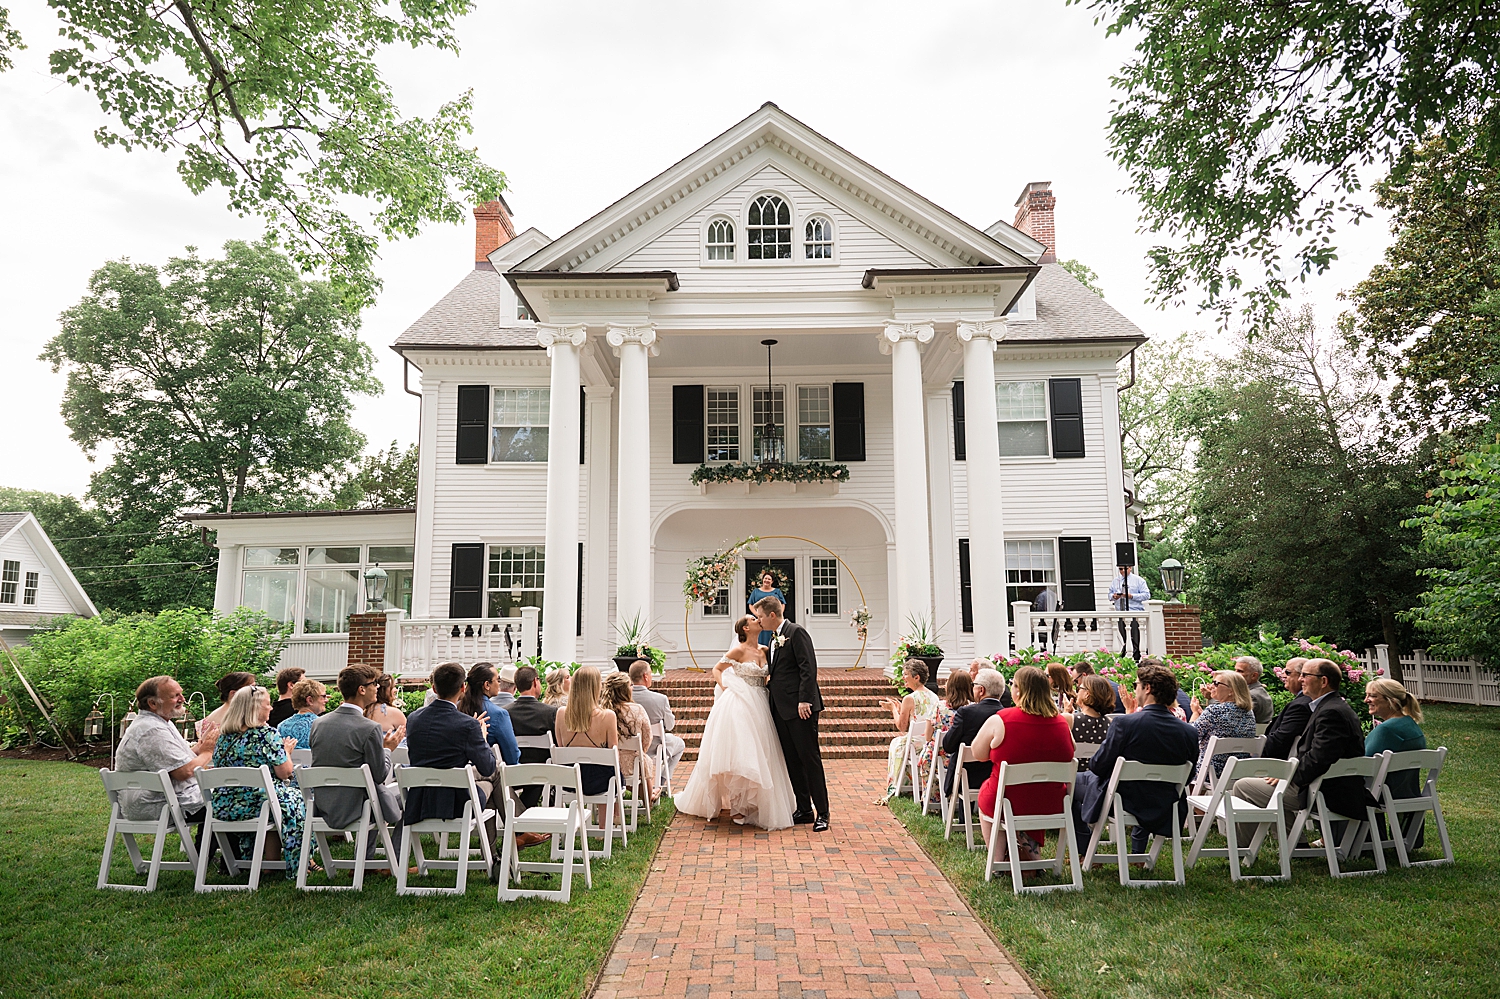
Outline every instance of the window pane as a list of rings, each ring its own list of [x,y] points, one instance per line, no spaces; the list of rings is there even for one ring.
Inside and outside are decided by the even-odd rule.
[[[298,565],[300,549],[296,548],[264,548],[250,547],[245,550],[245,566],[255,566]]]
[[[831,457],[830,394],[831,390],[827,387],[798,387],[799,434],[798,445],[798,456],[804,460],[826,460]]]
[[[831,456],[831,432],[828,426],[817,427],[804,426],[799,428],[798,454],[802,460],[828,460]]]
[[[294,620],[297,579],[296,571],[278,570],[268,571],[262,570],[244,572],[242,605],[250,609],[265,612],[274,623],[285,624]]]
[[[831,558],[812,558],[811,563],[812,593],[812,606],[811,610],[813,614],[838,614],[838,560]]]
[[[35,605],[37,601],[37,593],[39,586],[39,572],[27,572],[25,575],[25,587],[23,597],[23,605]]]
[[[546,462],[548,454],[549,431],[547,427],[502,427],[496,426],[493,431],[492,452],[492,462]]]
[[[348,616],[355,610],[360,584],[358,570],[310,570],[307,574],[307,591],[304,608],[303,631],[307,634],[333,634],[348,632]]]
[[[1001,457],[1020,456],[1049,456],[1046,420],[1030,422],[1002,422],[998,424],[999,434],[999,449]]]
[[[1045,420],[1047,416],[1045,390],[1046,382],[1038,380],[1021,382],[999,382],[996,386],[997,417],[999,421],[1020,420]]]
[[[388,575],[386,595],[386,605],[390,607],[400,607],[410,616],[412,604],[413,570],[399,568],[388,571]]]
[[[750,259],[791,259],[792,232],[789,206],[779,198],[767,195],[755,199],[748,212],[747,236],[748,255]]]
[[[20,575],[20,561],[5,560],[0,567],[0,603],[16,604]]]
[[[1005,556],[1008,583],[1052,583],[1056,581],[1056,566],[1052,540],[1005,541]]]
[[[739,461],[739,426],[738,391],[733,389],[711,389],[707,391],[706,427],[707,439],[707,461]]]
[[[729,617],[729,608],[728,589],[720,589],[712,602],[703,605],[702,611],[703,617]]]
[[[769,391],[762,387],[754,388],[752,394],[752,443],[757,460],[762,457],[760,445],[762,430],[768,420],[774,423],[784,437],[786,424],[785,401],[782,387],[778,386]]]
[[[489,588],[509,590],[517,581],[523,589],[543,589],[545,582],[545,568],[544,545],[491,547],[489,566]]]
[[[383,565],[387,563],[412,563],[414,559],[414,546],[370,546],[370,562],[379,562]]]
[[[543,608],[543,592],[539,590],[526,590],[520,599],[512,597],[509,591],[493,591],[488,594],[487,617],[498,618],[517,618],[521,616],[521,608],[529,606]],[[541,622],[544,615],[539,615],[538,621]]]
[[[337,564],[360,564],[360,547],[310,547],[308,551],[308,565]]]
[[[550,400],[550,388],[500,388],[494,388],[494,425],[499,426],[529,426],[544,427],[548,424]]]

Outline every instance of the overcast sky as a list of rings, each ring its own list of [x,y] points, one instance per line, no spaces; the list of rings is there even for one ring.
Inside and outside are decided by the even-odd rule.
[[[489,3],[461,24],[462,54],[394,51],[382,62],[406,113],[424,115],[468,88],[475,92],[475,144],[488,162],[506,172],[516,223],[560,235],[769,101],[981,229],[1013,214],[1016,197],[1027,181],[1053,181],[1059,256],[1079,258],[1097,271],[1108,300],[1152,336],[1213,326],[1190,309],[1159,310],[1145,304],[1147,235],[1137,235],[1137,205],[1105,148],[1111,76],[1131,53],[1128,41],[1106,38],[1087,11],[1057,1],[988,3],[567,3]],[[63,310],[82,297],[89,274],[104,261],[124,257],[160,264],[190,244],[212,253],[227,239],[258,236],[258,221],[233,217],[216,191],[192,197],[175,174],[175,157],[99,147],[91,136],[103,118],[90,96],[46,74],[57,23],[40,0],[18,0],[11,15],[30,47],[0,79],[0,185],[5,193],[4,238],[0,240],[0,485],[82,494],[92,469],[58,414],[64,378],[36,359]],[[358,403],[354,421],[376,447],[416,439],[417,400],[401,391],[401,363],[387,345],[472,267],[472,224],[431,228],[418,239],[386,245],[377,270],[385,285],[377,306],[364,314],[362,336],[374,348],[385,393]],[[1365,274],[1389,241],[1383,220],[1343,233],[1339,266],[1303,292],[1326,322],[1340,310],[1336,295]]]

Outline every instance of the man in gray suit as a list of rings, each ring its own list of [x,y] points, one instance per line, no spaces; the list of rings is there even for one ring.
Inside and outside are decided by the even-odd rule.
[[[666,733],[664,737],[667,749],[666,769],[668,777],[681,760],[685,747],[683,739],[671,733],[676,723],[668,697],[650,689],[654,678],[648,661],[638,660],[629,668],[633,687],[633,700],[642,706],[653,725],[660,723]],[[654,753],[660,742],[654,738],[647,750]],[[657,782],[664,788],[666,781],[660,778]]]
[[[396,787],[384,783],[390,771],[389,750],[399,744],[405,733],[405,726],[398,726],[382,739],[380,724],[364,716],[364,710],[376,701],[380,672],[371,666],[355,665],[341,670],[337,682],[344,702],[333,711],[319,717],[311,727],[312,766],[354,768],[367,763],[375,783],[381,814],[391,827],[393,836],[399,835],[402,811]],[[335,827],[344,827],[359,821],[366,795],[354,789],[329,788],[318,791],[315,797],[318,815]],[[373,854],[378,839],[372,837],[368,846],[369,855]]]

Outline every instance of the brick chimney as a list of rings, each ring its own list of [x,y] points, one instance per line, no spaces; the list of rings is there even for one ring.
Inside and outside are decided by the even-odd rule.
[[[1046,246],[1039,263],[1053,263],[1057,262],[1054,217],[1055,198],[1050,190],[1050,181],[1029,183],[1023,190],[1016,203],[1017,210],[1014,227]]]
[[[492,269],[488,256],[516,235],[510,211],[505,201],[501,198],[478,205],[472,210],[476,221],[475,269]]]

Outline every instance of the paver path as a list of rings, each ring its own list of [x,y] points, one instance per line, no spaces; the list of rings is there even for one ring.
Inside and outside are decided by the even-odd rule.
[[[832,829],[816,835],[808,825],[771,833],[733,825],[726,813],[714,822],[678,814],[665,836],[646,884],[592,994],[598,999],[728,996],[761,999],[825,999],[1010,996],[1036,996],[1037,992],[962,903],[954,889],[886,807],[873,804],[882,791],[884,766],[866,759],[828,762]],[[686,765],[673,778],[679,788],[686,784]]]

